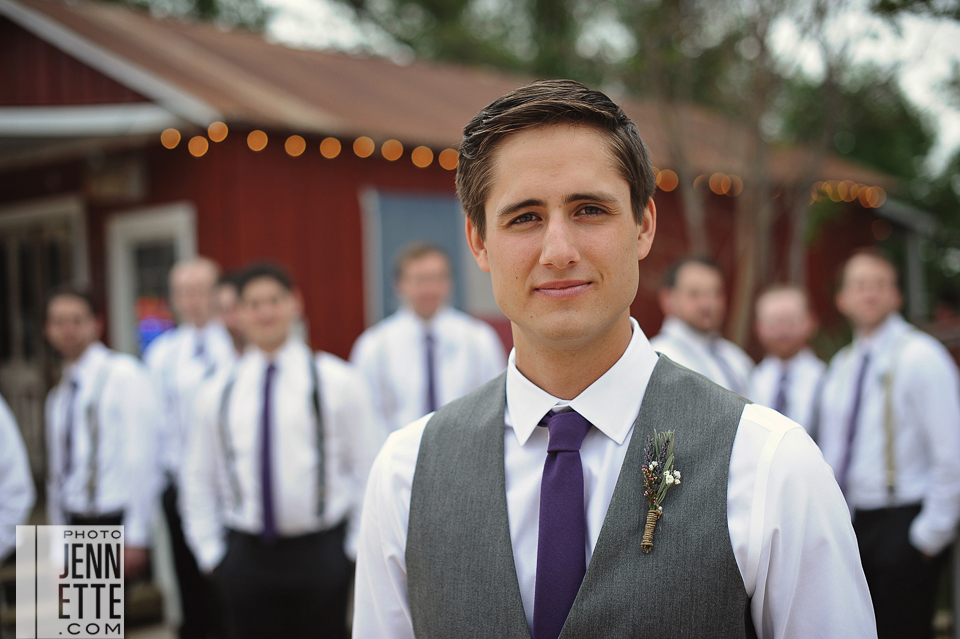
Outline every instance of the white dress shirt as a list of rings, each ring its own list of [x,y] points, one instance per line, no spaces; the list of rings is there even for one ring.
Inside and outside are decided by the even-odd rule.
[[[190,443],[183,476],[185,534],[203,571],[212,571],[226,553],[225,538],[226,528],[259,535],[263,528],[260,459],[265,371],[271,361],[276,367],[272,388],[272,462],[276,525],[280,536],[293,536],[329,529],[348,519],[345,553],[355,557],[356,522],[368,472],[385,436],[371,409],[367,388],[357,372],[341,359],[326,353],[314,355],[306,344],[292,337],[271,357],[251,345],[231,369],[220,372],[199,391],[197,402],[197,426]],[[311,363],[318,367],[323,429],[325,505],[322,517],[318,517],[316,427],[312,397]],[[231,376],[234,381],[229,402],[227,426],[234,456],[233,465],[242,498],[236,508],[220,428],[220,406],[226,384]]]
[[[229,367],[236,358],[232,339],[223,324],[213,320],[201,329],[193,325],[185,324],[164,333],[153,341],[143,355],[156,385],[163,412],[163,422],[160,438],[159,452],[161,469],[176,474],[180,469],[187,442],[195,421],[194,412],[197,390],[204,381],[212,377],[218,370]]]
[[[728,522],[733,551],[750,601],[754,623],[759,637],[876,637],[873,611],[850,520],[841,493],[817,447],[800,427],[772,410],[756,405],[745,407],[733,446],[728,479]],[[582,444],[588,555],[593,554],[633,431],[633,424],[658,357],[633,319],[633,337],[624,355],[605,374],[569,403],[551,396],[521,375],[511,352],[507,370],[504,445],[508,519],[519,585],[528,624],[532,625],[539,519],[539,494],[549,434],[536,425],[551,408],[568,405],[594,424]],[[428,416],[391,435],[374,465],[368,485],[361,525],[353,637],[406,639],[414,637],[407,595],[405,552],[411,489],[421,438]]]
[[[159,486],[159,475],[155,457],[159,426],[159,407],[148,371],[138,360],[128,355],[111,351],[98,341],[87,348],[78,360],[64,369],[60,383],[49,392],[46,403],[48,462],[48,511],[51,524],[66,524],[69,514],[88,516],[109,515],[122,511],[126,543],[132,546],[148,546],[150,525]],[[98,450],[92,450],[87,407],[97,403],[97,421],[99,428]],[[69,474],[64,477],[68,411],[73,413],[72,452]],[[88,494],[91,454],[96,456],[96,496],[91,504]],[[78,384],[75,398],[71,405],[71,380]],[[104,383],[100,389],[96,388],[102,374]]]
[[[826,460],[838,471],[845,453],[858,373],[864,352],[870,352],[870,362],[866,374],[857,428],[848,469],[846,497],[851,509],[876,509],[891,506],[922,504],[922,511],[911,523],[909,539],[916,548],[930,555],[936,555],[953,540],[960,515],[960,380],[956,366],[943,345],[930,336],[915,329],[898,314],[893,314],[868,338],[857,336],[851,345],[838,352],[831,362],[825,382],[819,440]],[[885,398],[884,377],[889,371],[893,371],[893,410],[896,483],[894,496],[889,496],[886,486],[886,437],[884,427]]]
[[[365,331],[355,343],[350,358],[369,384],[377,412],[390,432],[427,414],[427,383],[425,337],[430,330],[435,340],[435,384],[437,408],[466,394],[494,377],[504,369],[505,357],[502,342],[490,325],[448,306],[440,310],[428,321],[419,318],[412,310],[404,308]]]
[[[750,399],[765,406],[775,407],[780,389],[781,377],[786,373],[786,389],[784,414],[804,427],[810,433],[813,422],[820,385],[826,366],[809,348],[805,348],[787,361],[772,355],[765,357],[753,371],[750,380]]]
[[[740,347],[718,335],[705,334],[695,329],[676,317],[666,317],[660,331],[650,342],[655,351],[662,353],[678,364],[703,375],[712,381],[732,391],[745,396],[749,390],[749,378],[754,365],[753,361]]]
[[[0,396],[0,562],[15,548],[15,526],[24,524],[29,516],[35,500],[35,491],[24,443],[13,414],[6,402]]]

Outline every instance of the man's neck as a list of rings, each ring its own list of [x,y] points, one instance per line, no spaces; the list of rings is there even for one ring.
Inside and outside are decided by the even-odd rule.
[[[87,353],[90,348],[95,342],[90,342],[81,349],[72,359],[66,356],[64,357],[64,361],[67,367],[71,367],[76,365],[83,357]]]
[[[514,336],[517,369],[528,379],[542,389],[555,397],[566,400],[572,400],[597,380],[619,360],[629,345],[632,335],[629,313],[625,313],[622,317],[617,319],[613,327],[601,336],[586,343],[560,344],[543,341],[530,340],[514,325]]]
[[[890,313],[877,323],[868,325],[862,324],[854,327],[855,337],[858,339],[867,339],[873,336],[889,319],[894,314]]]

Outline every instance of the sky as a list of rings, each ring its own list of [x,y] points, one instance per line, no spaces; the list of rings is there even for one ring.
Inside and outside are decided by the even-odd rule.
[[[899,32],[895,26],[865,11],[860,3],[854,2],[853,7],[840,14],[831,22],[826,41],[837,44],[850,43],[850,56],[855,63],[871,63],[886,68],[896,68],[901,86],[906,94],[927,116],[937,134],[937,143],[930,157],[928,171],[938,173],[956,149],[960,148],[960,109],[951,105],[941,86],[951,73],[951,63],[960,62],[960,24],[911,16],[901,17]],[[358,27],[349,10],[331,0],[264,0],[264,4],[274,9],[274,17],[268,29],[268,38],[291,46],[356,51],[367,50],[389,56],[400,62],[407,60],[408,54],[393,44],[387,36],[370,27]],[[804,40],[789,21],[783,20],[773,30],[771,45],[788,65],[795,65],[816,78],[822,68],[816,45]],[[622,32],[604,26],[602,22],[592,28],[592,35],[602,37],[606,30],[612,48],[623,48]]]

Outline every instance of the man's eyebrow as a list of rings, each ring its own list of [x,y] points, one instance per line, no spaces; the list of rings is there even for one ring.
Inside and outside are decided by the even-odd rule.
[[[509,215],[521,209],[535,207],[545,207],[545,201],[531,198],[503,207],[496,214],[497,218]]]
[[[616,200],[617,198],[612,194],[600,191],[599,192],[587,193],[576,193],[568,195],[564,200],[565,204],[568,204],[579,201],[593,201],[603,203],[608,203]]]
[[[612,194],[600,191],[592,193],[575,193],[568,195],[564,198],[564,204],[568,204],[580,201],[591,201],[605,203],[615,201],[616,197]],[[542,200],[531,198],[503,207],[496,214],[497,218],[509,215],[521,209],[535,207],[545,207],[546,203]]]

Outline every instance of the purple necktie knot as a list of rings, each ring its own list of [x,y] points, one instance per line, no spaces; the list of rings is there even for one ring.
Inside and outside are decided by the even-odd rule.
[[[587,433],[591,426],[590,422],[574,410],[552,414],[547,419],[545,424],[549,431],[548,453],[560,452],[578,452]]]

